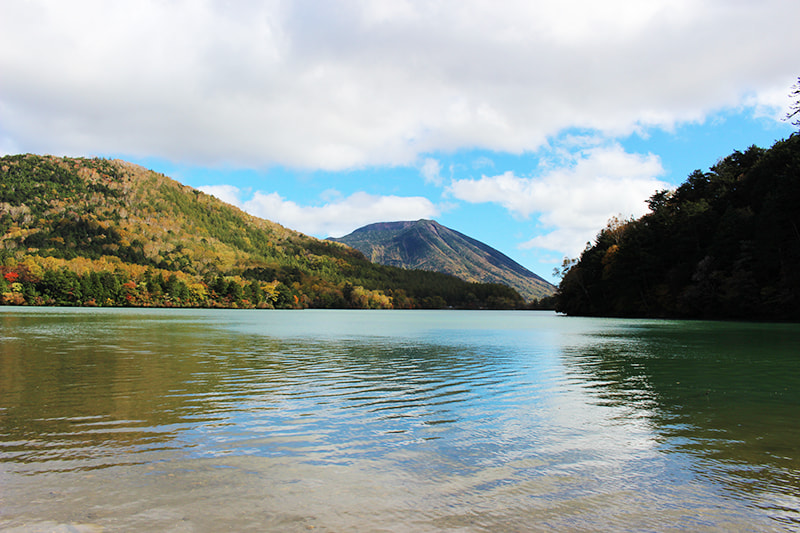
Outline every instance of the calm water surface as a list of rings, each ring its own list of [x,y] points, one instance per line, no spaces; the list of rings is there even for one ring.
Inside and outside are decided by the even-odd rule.
[[[0,308],[0,531],[487,531],[590,530],[789,531],[800,527],[800,325],[566,318],[539,312],[131,310]]]

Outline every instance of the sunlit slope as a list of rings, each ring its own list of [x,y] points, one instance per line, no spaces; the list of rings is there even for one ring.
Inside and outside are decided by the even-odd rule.
[[[519,306],[520,295],[494,286],[473,286],[448,276],[440,276],[371,264],[361,253],[342,244],[316,239],[248,214],[217,199],[150,170],[120,160],[51,157],[30,155],[0,157],[0,259],[3,265],[2,303],[68,304],[193,305],[283,307],[364,307]],[[89,275],[105,274],[109,288],[97,291],[99,281],[85,282]],[[128,292],[116,288],[127,283]]]

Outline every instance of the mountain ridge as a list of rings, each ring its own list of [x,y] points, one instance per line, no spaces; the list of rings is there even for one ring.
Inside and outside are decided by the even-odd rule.
[[[507,286],[468,283],[454,277],[431,272],[411,271],[370,263],[360,252],[343,244],[317,239],[249,214],[214,197],[138,165],[119,160],[61,157],[26,154],[0,157],[0,304],[23,305],[60,305],[281,308],[523,308],[523,297]]]
[[[471,282],[501,283],[512,287],[528,300],[538,299],[550,296],[554,293],[555,287],[501,252],[478,240],[427,218],[413,221],[377,222],[357,229],[345,236],[328,240],[346,244],[357,249],[373,262],[409,269],[417,269],[447,273]]]

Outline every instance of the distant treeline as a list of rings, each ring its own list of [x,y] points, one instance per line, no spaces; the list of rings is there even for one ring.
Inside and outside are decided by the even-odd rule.
[[[565,261],[562,280],[555,298],[557,310],[572,315],[780,320],[800,321],[800,134],[795,134],[767,149],[752,147],[743,152],[736,151],[710,168],[710,172],[695,171],[675,191],[660,191],[649,199],[650,213],[636,220],[612,220],[577,260]]]
[[[257,271],[231,276],[216,275],[196,276],[179,271],[171,271],[123,262],[114,257],[104,257],[98,260],[79,258],[69,260],[27,254],[21,262],[7,256],[0,270],[0,297],[5,305],[180,307],[271,308],[297,309],[308,308],[350,308],[399,309],[426,308],[489,308],[498,309],[521,308],[525,305],[518,293],[504,285],[467,283],[454,277],[419,271],[401,271],[398,279],[382,282],[373,278],[358,280],[369,287],[348,281],[337,284],[317,278],[311,278],[300,271],[290,274],[279,272],[267,277]]]

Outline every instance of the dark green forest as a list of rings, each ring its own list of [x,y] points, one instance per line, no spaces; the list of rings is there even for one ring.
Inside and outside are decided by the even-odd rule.
[[[341,244],[317,239],[249,215],[210,196],[154,172],[123,161],[29,155],[0,157],[0,303],[10,305],[132,306],[274,308],[520,308],[526,305],[520,294],[505,285],[469,283],[449,275],[377,265],[367,260],[360,252]]]
[[[767,149],[752,146],[743,152],[737,151],[719,161],[707,172],[695,171],[674,191],[660,191],[649,199],[649,213],[635,220],[612,220],[576,260],[564,262],[562,280],[555,296],[556,310],[571,315],[636,317],[668,317],[800,321],[800,134],[795,134]]]

